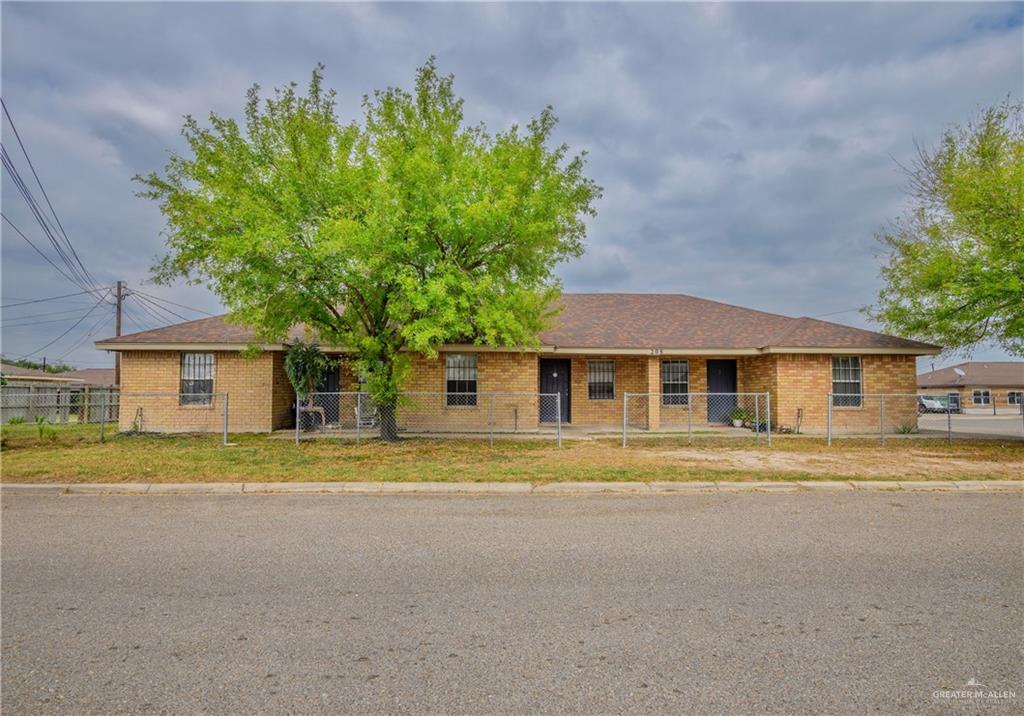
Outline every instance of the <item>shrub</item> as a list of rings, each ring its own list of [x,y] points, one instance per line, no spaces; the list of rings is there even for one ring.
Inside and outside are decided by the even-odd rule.
[[[8,425],[19,425],[24,423],[25,421],[24,417],[20,416],[12,416],[8,421]]]

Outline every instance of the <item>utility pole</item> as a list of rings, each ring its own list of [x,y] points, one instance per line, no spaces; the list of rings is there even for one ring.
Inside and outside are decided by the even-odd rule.
[[[122,324],[123,282],[118,280],[116,286],[115,328],[115,336],[121,336]],[[115,351],[115,385],[120,386],[121,366],[121,351]]]

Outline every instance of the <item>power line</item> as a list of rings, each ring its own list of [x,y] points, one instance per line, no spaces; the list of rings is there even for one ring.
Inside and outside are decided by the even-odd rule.
[[[25,305],[44,302],[53,301],[60,299],[72,297],[92,293],[91,291],[79,291],[79,292],[44,298],[28,300],[23,300],[16,303],[4,304],[0,308],[8,308],[21,305]],[[2,218],[6,220],[6,216]]]
[[[0,103],[24,156],[49,208],[52,215],[61,233],[77,264],[81,268],[88,280],[89,284],[95,286],[97,282],[82,262],[66,233],[34,166],[7,107],[5,102],[0,97]]]
[[[0,159],[22,197],[25,201],[34,217],[65,266],[75,278],[72,279],[75,284],[83,288],[89,288],[90,282],[81,269],[73,263],[50,224],[42,209],[38,204],[7,152],[0,142]]]
[[[141,294],[136,294],[138,300],[142,301],[167,314],[175,317],[184,321],[188,321],[191,320],[174,311],[161,305]]]
[[[79,347],[95,334],[98,329],[113,317],[113,313],[107,315],[101,316],[100,320],[96,323],[93,326],[78,342],[73,345],[66,351],[57,357],[55,360],[58,361],[62,360]]]
[[[82,287],[81,282],[71,276],[63,270],[55,263],[41,250],[5,215],[0,212],[0,217],[9,225],[45,260],[61,275],[75,285]],[[90,289],[80,293],[91,293]]]
[[[165,304],[167,304],[182,308],[211,317],[215,315],[206,311],[172,301],[152,295],[134,288],[131,292]]]
[[[33,318],[46,318],[61,315],[66,315],[71,314],[78,315],[88,307],[86,306],[82,306],[72,309],[67,309],[44,313],[21,315],[11,317],[4,325],[8,325],[12,321],[20,321]]]
[[[74,324],[53,340],[41,347],[29,353],[19,356],[19,358],[26,358],[36,354],[56,343],[73,330],[79,325],[101,305],[106,297],[110,292],[109,288],[105,294],[100,297],[88,312],[84,315]]]

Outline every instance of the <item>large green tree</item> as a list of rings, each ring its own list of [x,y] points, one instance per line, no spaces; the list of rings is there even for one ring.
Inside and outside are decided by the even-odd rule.
[[[255,329],[257,341],[284,341],[291,326],[301,322],[315,331],[322,342],[350,348],[373,396],[385,408],[396,404],[410,350],[434,356],[441,343],[459,341],[495,346],[531,346],[548,319],[560,286],[552,271],[558,262],[582,254],[586,216],[592,216],[601,189],[584,174],[584,155],[571,155],[566,145],[551,146],[556,119],[549,106],[523,129],[515,125],[497,134],[464,123],[462,100],[453,93],[453,77],[438,74],[433,58],[417,72],[413,91],[391,88],[364,97],[362,122],[341,123],[335,112],[335,93],[323,87],[323,66],[316,67],[304,96],[293,83],[261,101],[258,86],[249,91],[244,124],[211,113],[207,127],[188,116],[182,131],[190,152],[172,156],[163,173],[136,178],[146,185],[140,195],[156,200],[165,217],[168,252],[154,269],[157,280],[168,282],[180,277],[209,285],[230,311],[231,319]],[[393,438],[394,424],[382,419],[382,435]]]
[[[908,170],[912,208],[879,237],[889,251],[888,264],[881,270],[885,284],[869,314],[893,331],[944,345],[953,351],[968,352],[980,343],[993,341],[1013,353],[1024,354],[1024,118],[1021,104],[1008,101],[983,112],[974,122],[948,130],[935,150],[919,149],[917,160]]]

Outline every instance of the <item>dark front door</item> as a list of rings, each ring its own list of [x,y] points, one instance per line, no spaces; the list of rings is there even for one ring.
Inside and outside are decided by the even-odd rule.
[[[707,364],[708,406],[707,411],[709,423],[730,423],[730,414],[737,405],[736,399],[737,381],[737,365],[735,360],[714,360],[708,359]]]
[[[325,395],[315,395],[313,403],[324,408],[324,419],[327,424],[335,424],[339,422],[340,412],[340,396],[336,394],[340,391],[340,368],[334,367],[327,372],[317,387],[315,392]]]
[[[567,359],[539,359],[540,380],[539,391],[543,395],[540,399],[540,422],[557,422],[556,403],[553,394],[560,394],[561,421],[565,423],[570,422],[571,411],[570,406],[570,388],[571,362]]]

